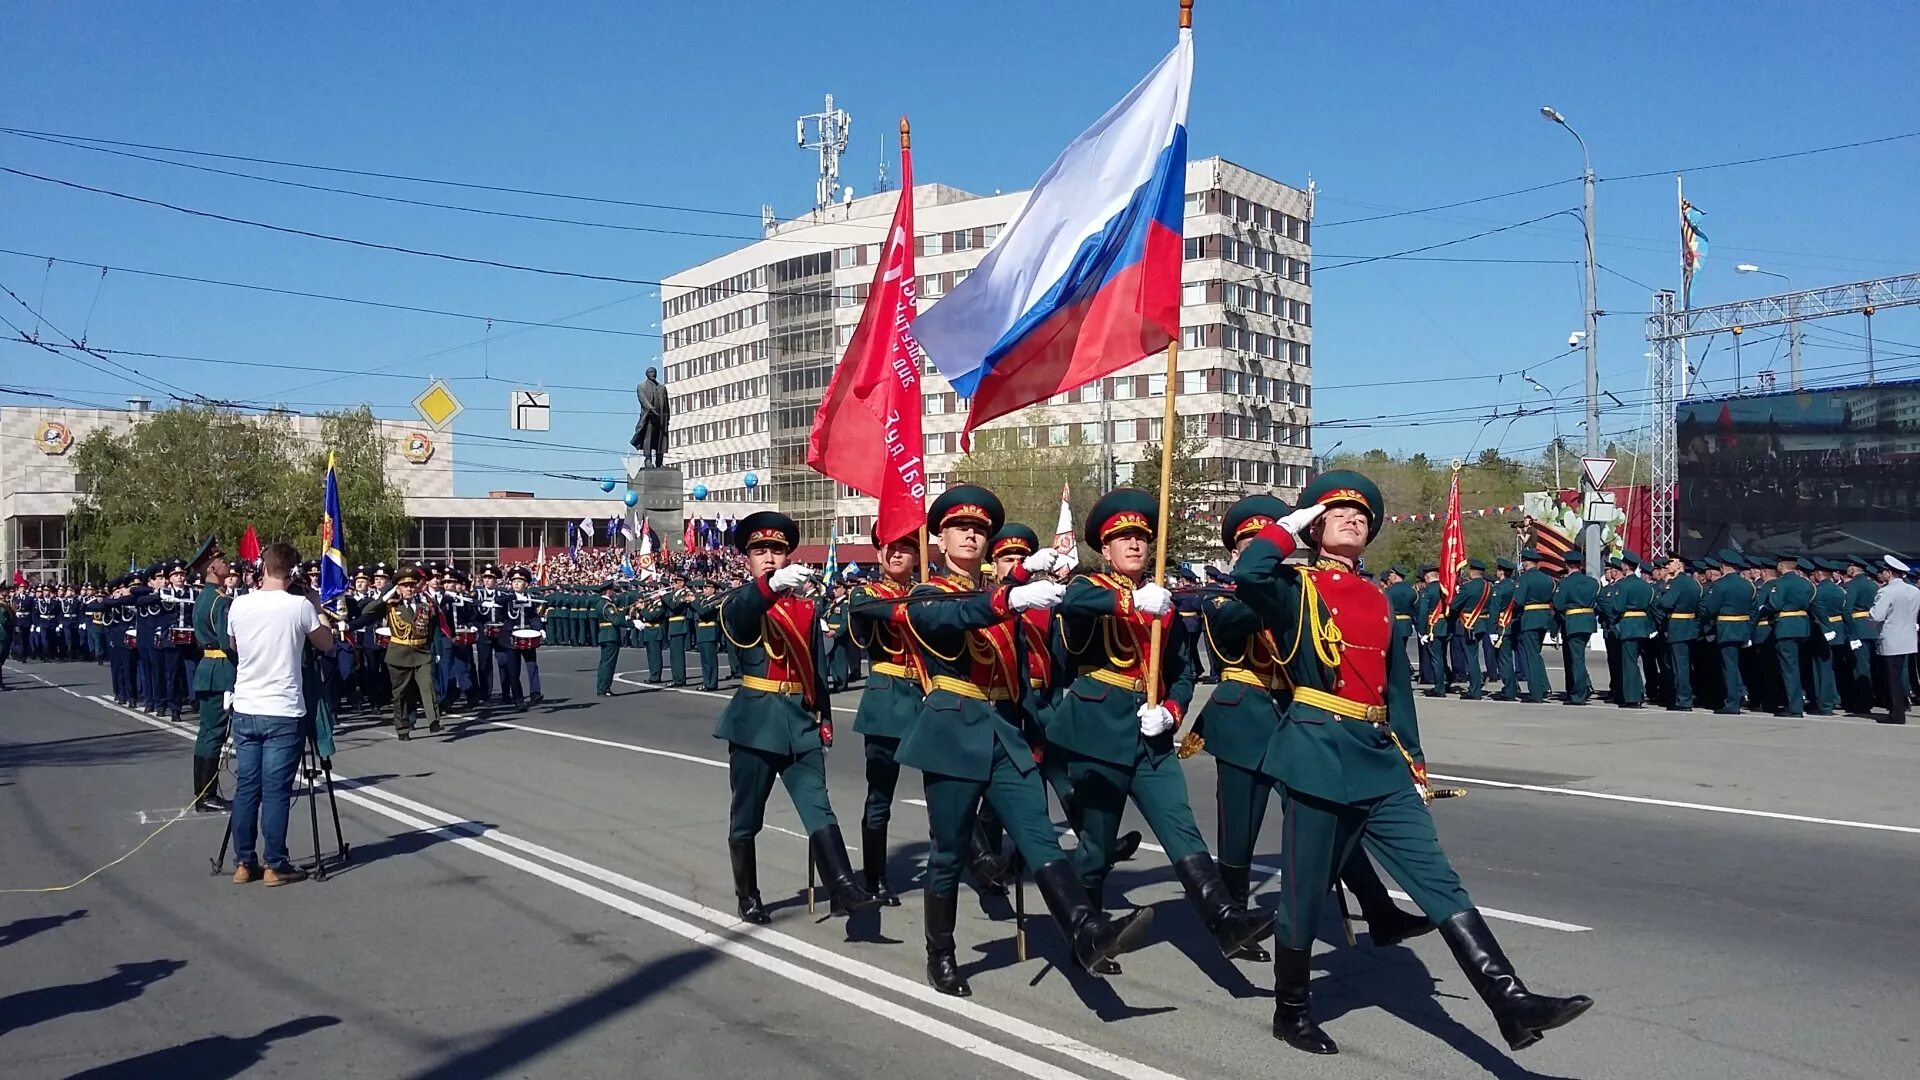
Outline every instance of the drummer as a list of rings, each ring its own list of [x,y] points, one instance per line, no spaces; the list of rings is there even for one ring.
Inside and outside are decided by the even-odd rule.
[[[514,567],[509,576],[510,592],[505,599],[506,623],[511,629],[512,648],[502,652],[502,693],[515,708],[542,702],[538,650],[544,639],[543,601],[530,594],[531,576],[526,567]],[[523,665],[527,674],[526,686],[532,693],[523,699],[521,673]]]
[[[498,571],[494,565],[488,564],[481,570],[480,583],[473,595],[480,634],[476,643],[472,701],[475,706],[491,703],[497,654],[510,650],[510,641],[500,640],[505,633],[505,615]]]
[[[446,713],[457,711],[463,701],[471,698],[475,648],[478,638],[477,612],[466,592],[468,581],[465,574],[456,568],[445,571],[443,592],[439,600],[441,631],[448,643],[439,677],[440,711]]]

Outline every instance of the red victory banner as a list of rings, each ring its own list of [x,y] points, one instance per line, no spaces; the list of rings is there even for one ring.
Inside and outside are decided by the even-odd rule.
[[[1447,502],[1438,567],[1443,594],[1450,605],[1455,594],[1458,579],[1467,562],[1466,549],[1460,504],[1460,468],[1456,466],[1453,470]]]

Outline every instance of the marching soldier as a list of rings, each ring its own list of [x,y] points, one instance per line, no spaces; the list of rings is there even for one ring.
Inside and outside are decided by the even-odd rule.
[[[1811,612],[1812,627],[1803,651],[1803,680],[1810,698],[1808,712],[1817,716],[1831,716],[1840,707],[1835,662],[1848,651],[1845,622],[1848,599],[1838,580],[1844,569],[1843,564],[1825,559],[1801,558],[1802,570],[1810,567],[1815,584]]]
[[[476,609],[465,591],[468,581],[464,572],[450,568],[444,575],[445,587],[437,602],[439,613],[437,629],[445,643],[444,668],[439,677],[440,693],[439,711],[444,714],[456,713],[463,701],[472,699],[474,685],[473,672],[478,634]],[[470,636],[474,641],[462,641]]]
[[[664,650],[666,639],[665,625],[668,615],[668,608],[665,591],[660,591],[645,597],[636,611],[643,624],[640,631],[640,641],[645,650],[648,670],[647,682],[657,685],[663,682]]]
[[[1192,672],[1183,664],[1183,628],[1172,617],[1171,593],[1147,577],[1158,520],[1156,497],[1138,489],[1121,488],[1102,496],[1088,513],[1085,536],[1097,543],[1110,571],[1078,574],[1068,585],[1058,608],[1066,657],[1079,671],[1046,722],[1048,749],[1064,751],[1080,817],[1080,880],[1090,896],[1101,899],[1124,809],[1130,798],[1150,826],[1225,957],[1271,934],[1272,917],[1248,910],[1228,889],[1197,828],[1188,800],[1185,776],[1174,753],[1174,733],[1193,695]],[[1155,622],[1162,627],[1159,685],[1150,688],[1150,640]]]
[[[830,702],[819,667],[818,604],[792,594],[817,574],[813,568],[787,561],[800,536],[796,522],[784,514],[765,510],[742,519],[736,534],[754,580],[730,592],[720,603],[720,622],[742,665],[741,686],[720,716],[713,737],[727,741],[730,789],[729,846],[739,914],[746,922],[770,922],[758,890],[755,838],[763,825],[766,801],[776,779],[783,781],[808,834],[813,859],[832,897],[833,911],[852,913],[880,903],[857,882],[827,792],[824,749],[831,741]]]
[[[1302,492],[1302,507],[1260,532],[1237,562],[1238,594],[1271,629],[1293,685],[1292,698],[1273,736],[1267,762],[1282,798],[1287,846],[1280,909],[1285,918],[1277,939],[1274,1036],[1316,1055],[1337,1053],[1337,1047],[1309,1015],[1310,951],[1321,907],[1337,868],[1343,866],[1357,838],[1433,921],[1514,1051],[1585,1013],[1592,999],[1546,997],[1528,992],[1459,881],[1435,835],[1409,670],[1392,648],[1391,613],[1377,591],[1355,575],[1356,565],[1383,522],[1384,504],[1375,483],[1358,473],[1338,470],[1322,474]],[[1285,560],[1303,546],[1316,556],[1311,568],[1287,565]]]
[[[1420,572],[1424,583],[1418,597],[1416,612],[1416,626],[1420,629],[1423,654],[1422,669],[1431,673],[1431,682],[1426,693],[1432,697],[1445,697],[1450,689],[1450,676],[1448,670],[1448,609],[1437,566],[1426,566]]]
[[[544,640],[520,637],[521,632],[544,632],[546,601],[530,592],[531,575],[525,567],[515,567],[509,575],[510,591],[506,609],[511,647],[506,651],[502,677],[503,693],[514,708],[523,708],[541,703],[543,699],[538,661],[538,648],[521,648],[520,640]],[[524,669],[526,676],[524,687],[521,676]]]
[[[620,651],[622,629],[627,619],[611,597],[622,588],[621,583],[615,579],[608,579],[600,585],[598,598],[591,613],[594,623],[599,654],[596,672],[596,696],[614,697],[612,688]]]
[[[499,640],[505,629],[505,614],[497,567],[491,563],[481,568],[480,583],[473,596],[479,635],[474,649],[475,663],[473,705],[490,704],[492,699],[497,653],[510,647],[510,643]]]
[[[1555,613],[1560,619],[1565,687],[1564,702],[1571,705],[1587,705],[1591,694],[1591,682],[1587,666],[1587,651],[1591,636],[1597,629],[1596,608],[1598,581],[1583,572],[1584,557],[1578,550],[1567,552],[1564,558],[1567,569],[1556,588],[1552,602]]]
[[[1197,741],[1216,761],[1219,873],[1236,901],[1248,904],[1254,846],[1270,800],[1271,786],[1262,769],[1290,691],[1286,670],[1275,647],[1274,632],[1263,627],[1257,614],[1236,596],[1220,594],[1210,597],[1203,608],[1203,633],[1217,660],[1220,684],[1195,721],[1186,742]],[[1356,850],[1341,868],[1340,880],[1357,898],[1374,944],[1384,948],[1435,929],[1433,923],[1398,909],[1365,854]],[[1290,512],[1278,497],[1263,494],[1244,497],[1226,511],[1221,539],[1226,550],[1237,557],[1259,532]],[[1255,942],[1244,946],[1233,958],[1258,963],[1272,962],[1272,954]]]
[[[366,604],[358,621],[361,626],[382,622],[390,634],[384,657],[391,687],[395,732],[400,741],[410,740],[413,723],[411,712],[416,701],[427,719],[429,733],[437,733],[441,728],[432,680],[430,638],[437,616],[434,602],[417,591],[422,579],[416,570],[401,571],[392,592]]]
[[[1515,641],[1515,664],[1527,682],[1527,702],[1540,704],[1546,700],[1549,684],[1542,652],[1545,635],[1555,623],[1554,607],[1555,581],[1540,565],[1542,558],[1538,550],[1527,548],[1521,551],[1522,572],[1516,584],[1514,606],[1517,610],[1518,635]]]
[[[897,617],[914,639],[928,692],[919,714],[899,750],[896,760],[923,772],[932,844],[924,890],[929,983],[939,992],[965,997],[972,991],[957,966],[954,938],[959,877],[983,798],[1007,828],[1079,965],[1098,975],[1114,957],[1141,945],[1152,918],[1151,908],[1113,919],[1099,909],[1061,848],[1051,822],[1032,749],[1025,736],[1021,703],[1028,677],[1020,665],[1015,612],[1056,606],[1065,589],[1052,580],[1002,584],[987,592],[978,587],[987,542],[1004,525],[1004,511],[997,495],[975,485],[954,485],[929,507],[929,527],[939,534],[944,573],[915,588],[911,595],[925,599],[906,605]]]
[[[1637,709],[1644,708],[1646,692],[1641,655],[1649,637],[1653,594],[1652,586],[1637,574],[1641,560],[1629,550],[1621,558],[1622,576],[1615,581],[1611,592],[1603,602],[1616,637],[1617,665],[1614,702],[1620,707]]]
[[[1775,559],[1777,577],[1766,594],[1764,604],[1771,621],[1781,694],[1782,715],[1788,718],[1799,718],[1805,715],[1805,688],[1802,682],[1801,649],[1810,636],[1810,615],[1815,594],[1814,584],[1800,571],[1802,562],[1811,567],[1810,561],[1780,554]]]
[[[1693,708],[1694,694],[1692,682],[1692,649],[1701,632],[1697,620],[1701,589],[1689,566],[1677,555],[1667,561],[1667,578],[1655,602],[1660,635],[1665,637],[1668,656],[1667,678],[1670,689],[1667,706],[1670,711],[1689,712]]]
[[[1699,609],[1701,621],[1712,625],[1714,648],[1719,660],[1719,686],[1723,704],[1715,711],[1721,715],[1740,715],[1744,693],[1740,657],[1751,637],[1756,591],[1752,583],[1743,578],[1736,568],[1741,561],[1738,555],[1725,550],[1717,561],[1720,568],[1702,600]]]
[[[1489,610],[1493,596],[1493,585],[1486,580],[1486,566],[1481,560],[1469,560],[1466,568],[1470,576],[1458,585],[1449,612],[1456,625],[1458,634],[1463,638],[1467,685],[1461,700],[1481,700],[1484,696],[1481,639],[1485,636]]]
[[[1880,588],[1874,578],[1874,567],[1862,558],[1852,557],[1846,569],[1845,591],[1848,607],[1846,623],[1849,656],[1844,663],[1847,670],[1845,697],[1849,715],[1868,718],[1875,703],[1875,671],[1881,666],[1876,663],[1880,627],[1868,616]]]
[[[701,670],[701,689],[711,692],[718,690],[720,632],[717,613],[718,599],[711,580],[702,579],[694,583],[698,593],[692,606],[691,613],[694,620],[694,637],[699,650]]]
[[[192,571],[201,575],[201,586],[191,609],[192,625],[201,653],[192,685],[197,707],[198,730],[194,750],[194,809],[205,812],[226,812],[230,807],[219,791],[220,751],[227,739],[228,725],[224,696],[235,688],[236,662],[229,652],[228,613],[232,599],[222,588],[232,569],[210,535],[190,563]]]
[[[1517,609],[1514,602],[1516,591],[1513,562],[1503,557],[1495,560],[1496,577],[1489,600],[1490,643],[1493,649],[1493,667],[1501,682],[1501,689],[1495,700],[1518,701],[1518,676],[1516,668]]]
[[[867,890],[886,907],[901,903],[886,881],[887,837],[893,799],[899,775],[898,751],[921,708],[923,689],[918,652],[912,647],[906,625],[896,620],[896,600],[913,590],[919,562],[919,538],[912,534],[881,545],[877,535],[872,538],[878,551],[881,577],[856,585],[845,606],[850,643],[869,654],[871,674],[854,720],[854,731],[863,737],[867,786],[861,830],[864,874]]]
[[[686,666],[688,641],[693,620],[693,597],[682,575],[675,573],[671,580],[671,587],[665,599],[666,620],[665,637],[669,673],[674,687],[685,687],[687,680]]]

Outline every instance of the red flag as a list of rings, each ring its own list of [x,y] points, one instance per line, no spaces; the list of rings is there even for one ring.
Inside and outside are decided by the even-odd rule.
[[[683,553],[694,553],[696,544],[695,519],[689,518],[685,522],[683,533]]]
[[[260,557],[260,547],[256,532],[253,526],[249,524],[244,531],[238,545],[237,556],[240,560],[250,563],[257,563]]]
[[[882,545],[915,532],[925,524],[926,485],[920,379],[924,356],[909,327],[916,316],[914,259],[913,186],[906,123],[902,121],[901,196],[873,278],[862,315],[818,409],[810,435],[807,462],[815,471],[880,500],[873,532]]]
[[[1457,467],[1453,472],[1447,502],[1440,557],[1438,561],[1440,579],[1443,595],[1450,606],[1454,596],[1459,575],[1467,563],[1466,549],[1460,505],[1460,471]]]
[[[13,585],[17,588],[22,588],[27,587],[29,583],[22,572],[17,567],[13,574]]]

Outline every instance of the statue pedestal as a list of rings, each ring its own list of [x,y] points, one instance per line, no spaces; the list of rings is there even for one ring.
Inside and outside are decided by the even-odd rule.
[[[678,467],[645,468],[639,456],[623,458],[627,472],[627,488],[638,495],[638,503],[627,511],[628,522],[637,537],[641,520],[645,519],[665,550],[681,549],[685,520],[685,484],[683,472]]]

